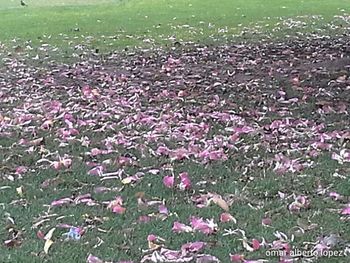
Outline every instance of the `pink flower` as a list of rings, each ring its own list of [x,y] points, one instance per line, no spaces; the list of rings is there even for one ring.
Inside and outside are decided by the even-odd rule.
[[[209,157],[210,153],[208,150],[205,150],[201,151],[198,155],[199,158],[206,159]]]
[[[100,149],[94,148],[93,149],[92,148],[90,152],[91,156],[95,156],[93,157],[100,155],[102,151]]]
[[[278,263],[292,263],[296,261],[290,256],[284,255],[286,256],[281,256],[279,259]]]
[[[252,242],[252,246],[254,250],[254,251],[259,250],[261,245],[259,241],[257,239],[253,239]]]
[[[343,149],[341,150],[339,156],[338,154],[333,152],[331,158],[337,161],[341,164],[344,162],[350,162],[350,151],[346,149]]]
[[[128,157],[122,156],[118,158],[118,163],[120,166],[124,166],[131,165],[132,163],[132,159]]]
[[[61,169],[62,165],[62,163],[58,161],[53,161],[51,164],[52,167],[56,170],[57,170]]]
[[[141,215],[138,220],[138,222],[143,223],[147,223],[151,221],[151,217],[147,215]]]
[[[275,250],[284,250],[287,256],[288,254],[289,256],[291,249],[290,244],[280,240],[277,240],[272,242],[272,246],[271,248]]]
[[[226,155],[223,151],[222,148],[221,150],[213,151],[209,153],[209,159],[212,160],[227,160],[227,156]]]
[[[288,209],[292,212],[298,212],[302,209],[300,208],[308,208],[310,204],[310,200],[309,202],[308,197],[301,195],[300,195],[295,198],[295,201],[290,204],[289,203]]]
[[[192,217],[191,220],[191,225],[194,230],[201,232],[208,235],[211,234],[212,234],[216,231],[217,227],[213,220],[209,220],[209,219],[204,220],[201,218]]]
[[[266,217],[262,219],[262,225],[264,226],[268,226],[272,224],[272,222],[271,218]]]
[[[177,95],[179,97],[183,97],[187,96],[187,92],[183,90],[180,90]]]
[[[169,155],[170,151],[167,147],[163,146],[159,146],[157,150],[156,151],[157,154],[160,155]]]
[[[174,176],[165,176],[163,179],[163,184],[168,188],[172,188],[174,185]]]
[[[344,158],[346,162],[350,162],[350,150],[341,150],[340,152],[343,157]]]
[[[181,148],[171,151],[169,155],[170,155],[171,159],[176,160],[181,160],[187,158],[189,158],[189,153],[187,149],[183,148]]]
[[[336,199],[334,200],[338,200],[342,198],[343,197],[339,194],[335,192],[330,192],[329,195],[330,197]]]
[[[94,256],[90,254],[87,259],[87,263],[104,263],[104,261],[95,256]]]
[[[66,168],[69,168],[72,164],[72,159],[68,158],[63,159],[61,160],[61,164]]]
[[[150,234],[149,236],[148,234],[147,241],[152,242],[156,241],[157,239],[157,238],[154,234]]]
[[[198,194],[200,195],[192,196],[191,199],[194,202],[195,206],[199,208],[203,208],[209,206],[210,202],[211,202],[212,196],[211,194]]]
[[[19,175],[26,173],[28,169],[26,166],[18,166],[16,169],[15,173]]]
[[[246,134],[252,133],[254,130],[252,127],[248,126],[245,126],[241,127],[235,128],[235,132],[239,134],[241,133]]]
[[[76,204],[80,204],[83,203],[89,206],[93,206],[96,205],[96,204],[91,197],[91,194],[81,194],[83,195],[79,195],[74,199],[74,203]]]
[[[330,249],[327,245],[319,243],[320,244],[315,245],[314,247],[314,251],[318,253],[318,254],[322,254],[323,252],[328,250]]]
[[[189,243],[182,245],[181,250],[186,252],[195,253],[201,251],[206,245],[206,243],[205,242],[195,241],[197,242]]]
[[[112,212],[117,214],[121,214],[125,213],[126,210],[127,209],[119,205],[117,205],[112,208]]]
[[[66,112],[63,117],[64,120],[66,121],[67,120],[71,122],[75,121],[75,120],[74,116],[70,113]]]
[[[47,120],[43,122],[41,126],[42,129],[46,130],[50,129],[53,125],[53,121],[51,120]]]
[[[240,263],[244,261],[244,256],[239,254],[233,254],[235,255],[230,255],[230,261],[236,263]]]
[[[187,172],[184,172],[179,174],[180,178],[180,182],[179,187],[181,190],[187,190],[191,188],[191,181]]]
[[[38,230],[36,234],[39,239],[44,240],[45,240],[45,234],[40,230]]]
[[[123,201],[122,197],[118,196],[114,199],[116,200],[111,201],[108,205],[108,208],[112,210],[112,212],[117,214],[121,214],[125,213],[126,210],[127,209],[122,206],[123,205]]]
[[[101,165],[97,166],[91,169],[88,173],[90,175],[97,176],[101,176],[102,174],[104,169],[103,166],[99,166]]]
[[[168,215],[168,210],[166,206],[164,205],[159,205],[158,209],[160,214],[163,214]]]
[[[177,221],[175,221],[173,225],[172,231],[176,233],[188,232],[192,232],[192,228],[191,227],[181,223]]]
[[[226,223],[227,222],[231,222],[231,221],[235,223],[236,223],[236,219],[229,213],[225,212],[221,214],[220,217],[220,222]]]
[[[342,208],[341,214],[344,215],[350,215],[350,204],[348,204],[348,206],[343,209]]]
[[[180,59],[175,59],[171,57],[169,57],[167,63],[169,65],[176,65],[180,64]]]
[[[83,96],[87,97],[91,95],[92,94],[91,89],[88,85],[87,85],[83,87],[81,91],[82,91]]]
[[[229,142],[235,143],[239,140],[240,136],[239,133],[235,133],[231,135],[229,139],[231,141]]]
[[[73,200],[69,198],[64,198],[56,200],[55,200],[51,202],[51,206],[61,206],[65,204],[69,204],[73,202]]]
[[[331,156],[332,159],[338,161],[340,164],[342,161],[342,160],[341,156],[337,154],[334,152],[333,152]]]

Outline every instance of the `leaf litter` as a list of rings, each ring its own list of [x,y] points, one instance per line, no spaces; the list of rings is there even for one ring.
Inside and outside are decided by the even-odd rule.
[[[166,231],[191,238],[191,242],[176,246],[170,241],[149,233],[143,251],[130,261],[119,262],[267,262],[264,258],[251,260],[257,251],[277,250],[284,251],[278,262],[293,262],[292,251],[299,237],[310,231],[315,231],[317,239],[302,243],[319,252],[337,247],[343,251],[349,251],[349,240],[336,233],[322,235],[312,217],[304,221],[301,217],[290,229],[277,229],[275,225],[281,210],[288,216],[302,216],[316,207],[317,199],[327,202],[328,209],[321,213],[336,213],[339,221],[348,222],[350,213],[349,192],[336,193],[334,185],[316,185],[313,193],[284,188],[273,197],[280,207],[272,209],[264,206],[268,194],[263,198],[254,195],[247,185],[254,180],[253,172],[258,169],[262,174],[273,173],[287,182],[290,178],[302,181],[323,164],[319,161],[322,156],[337,166],[332,175],[338,182],[348,180],[350,157],[349,143],[350,67],[349,38],[345,36],[335,37],[313,35],[279,42],[245,43],[238,45],[220,45],[210,46],[193,44],[177,49],[111,53],[102,60],[80,47],[84,60],[73,64],[60,64],[53,61],[44,67],[37,66],[24,57],[8,55],[3,57],[3,65],[0,70],[0,98],[1,180],[7,183],[20,182],[16,187],[17,199],[3,205],[8,211],[17,206],[30,207],[35,200],[29,194],[27,185],[20,183],[30,176],[48,171],[54,177],[45,179],[37,186],[45,193],[53,192],[56,197],[43,206],[42,213],[33,219],[32,229],[21,230],[9,214],[6,218],[6,239],[3,244],[7,249],[20,248],[24,242],[29,242],[28,232],[35,229],[37,238],[44,241],[43,251],[49,255],[56,243],[72,240],[82,242],[87,229],[99,237],[97,248],[104,245],[105,236],[111,231],[97,227],[112,218],[133,215],[139,227],[153,220],[170,221],[170,228]],[[184,170],[186,161],[205,167],[218,164],[224,169],[229,161],[238,158],[240,162],[229,168],[241,174],[240,180],[247,184],[236,192],[208,192],[207,187],[223,183],[218,177],[201,174],[200,179],[194,170]],[[235,213],[235,205],[245,203],[251,209],[265,212],[258,224],[272,232],[267,237],[255,236]],[[215,257],[215,246],[209,245],[209,239],[231,236],[240,243],[224,258]],[[56,222],[69,220],[70,207],[78,208],[82,206],[89,207],[89,214],[82,215],[85,223],[81,226]],[[168,206],[174,198],[185,201],[192,215],[188,218],[180,217],[176,207]],[[78,176],[72,181],[66,177],[74,177],[78,170],[91,177],[94,183],[90,189]],[[142,189],[134,198],[124,193],[143,184]],[[301,28],[304,24],[285,19],[284,26]],[[86,261],[91,263],[109,262],[89,254]],[[67,185],[69,194],[61,194],[56,190],[63,185]],[[166,197],[154,196],[153,190],[169,193]],[[199,216],[201,210],[212,211],[211,217]],[[130,212],[135,209],[145,214],[136,216]],[[3,186],[0,191],[10,191],[12,187]],[[144,182],[151,178],[153,182],[144,187]],[[349,23],[348,16],[337,17]],[[308,262],[318,260],[314,255]],[[197,241],[198,236],[207,241]],[[68,232],[58,234],[62,229]]]

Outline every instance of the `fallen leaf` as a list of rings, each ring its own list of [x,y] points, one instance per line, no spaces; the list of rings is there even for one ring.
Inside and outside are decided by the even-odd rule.
[[[44,251],[47,255],[51,246],[54,242],[50,239],[47,239],[45,242],[44,249]]]
[[[219,195],[215,195],[212,199],[213,202],[221,208],[226,211],[229,211],[229,206],[225,200],[220,196]]]

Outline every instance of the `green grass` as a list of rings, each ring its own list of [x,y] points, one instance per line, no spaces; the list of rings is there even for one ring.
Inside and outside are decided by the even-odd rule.
[[[85,45],[103,50],[109,50],[129,46],[146,46],[154,43],[171,44],[170,37],[174,37],[179,41],[204,41],[211,42],[219,37],[224,39],[240,33],[244,27],[263,21],[263,30],[272,29],[280,17],[286,18],[300,16],[322,15],[326,21],[330,21],[334,15],[349,11],[350,3],[340,0],[333,1],[321,0],[302,0],[290,1],[262,0],[236,1],[226,0],[215,2],[207,0],[170,0],[92,1],[57,1],[53,0],[43,1],[28,1],[28,7],[21,7],[17,1],[0,0],[0,40],[7,42],[14,39],[31,42],[35,46],[39,43],[49,43],[66,49],[70,46],[84,42]]]

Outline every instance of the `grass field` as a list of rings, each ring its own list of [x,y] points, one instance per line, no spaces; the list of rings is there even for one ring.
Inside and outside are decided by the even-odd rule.
[[[350,125],[349,116],[350,94],[350,1],[291,0],[222,0],[217,2],[204,0],[76,1],[26,0],[28,6],[20,7],[20,1],[0,1],[0,263],[131,262],[236,262],[240,263],[295,262],[348,263],[350,247]],[[338,256],[319,256],[323,251],[342,254]],[[288,252],[297,250],[310,254],[302,256]]]
[[[146,46],[152,44],[173,44],[174,38],[179,41],[201,41],[212,42],[218,39],[225,39],[241,33],[245,26],[251,26],[258,22],[262,22],[262,32],[274,28],[281,18],[303,16],[322,15],[325,19],[324,23],[331,20],[334,15],[343,13],[349,10],[350,5],[347,1],[339,0],[334,1],[318,0],[277,1],[273,0],[262,1],[258,0],[220,1],[214,4],[210,1],[188,0],[163,0],[127,1],[113,0],[97,1],[89,0],[85,1],[27,0],[28,7],[21,7],[18,1],[0,0],[0,41],[18,39],[36,44],[41,43],[49,43],[64,48],[84,42],[91,47],[107,50],[128,46]]]

